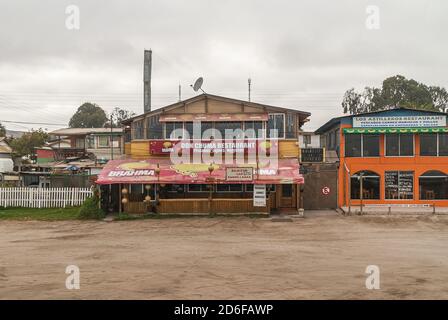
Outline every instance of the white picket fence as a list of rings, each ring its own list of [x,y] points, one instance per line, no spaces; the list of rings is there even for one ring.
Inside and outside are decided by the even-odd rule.
[[[28,188],[24,187],[22,188],[0,188],[0,207],[17,207],[40,208],[60,208],[72,206],[80,206],[88,197],[92,195],[92,190],[89,188]]]

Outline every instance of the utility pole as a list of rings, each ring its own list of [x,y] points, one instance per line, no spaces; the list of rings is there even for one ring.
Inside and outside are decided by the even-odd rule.
[[[113,115],[111,112],[110,119],[110,126],[111,130],[110,135],[111,133],[110,137],[111,147],[111,160],[113,160],[113,141],[114,143],[113,138]]]
[[[251,78],[249,78],[248,81],[248,100],[250,103],[251,99]]]
[[[144,53],[144,113],[151,111],[151,85],[152,63],[152,50],[145,50]]]
[[[179,101],[181,101],[181,86],[179,83],[178,89]]]

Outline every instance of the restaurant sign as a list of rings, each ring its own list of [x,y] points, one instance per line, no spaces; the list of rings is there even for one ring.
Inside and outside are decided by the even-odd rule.
[[[256,207],[265,207],[266,205],[266,185],[264,184],[257,184],[259,185],[254,185],[253,196],[253,206]]]
[[[253,168],[251,167],[227,167],[226,170],[226,181],[235,182],[249,181],[253,181]]]
[[[353,118],[353,127],[364,128],[395,128],[418,127],[445,127],[447,124],[447,120],[445,115],[427,115],[423,116],[387,116],[383,117],[365,116],[358,116]]]
[[[176,150],[178,151],[187,150],[194,153],[208,153],[212,152],[219,153],[249,153],[256,152],[257,148],[260,148],[264,150],[271,149],[271,152],[275,152],[276,148],[278,147],[277,142],[271,141],[261,141],[253,139],[246,140],[238,140],[230,141],[222,140],[218,141],[192,140],[180,140],[176,141],[172,140],[159,140],[151,141],[149,146],[151,155],[159,155],[168,154]]]

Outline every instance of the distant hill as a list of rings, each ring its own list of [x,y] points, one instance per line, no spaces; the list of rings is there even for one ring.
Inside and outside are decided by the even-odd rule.
[[[24,131],[8,130],[7,128],[6,132],[6,136],[9,137],[18,138],[22,136],[25,132]]]

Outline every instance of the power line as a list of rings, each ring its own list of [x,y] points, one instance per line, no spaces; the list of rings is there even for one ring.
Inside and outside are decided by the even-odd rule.
[[[0,118],[0,122],[10,123],[27,124],[43,125],[56,126],[66,126],[67,124],[48,123],[38,122],[31,122],[19,121],[5,120],[1,120]]]

